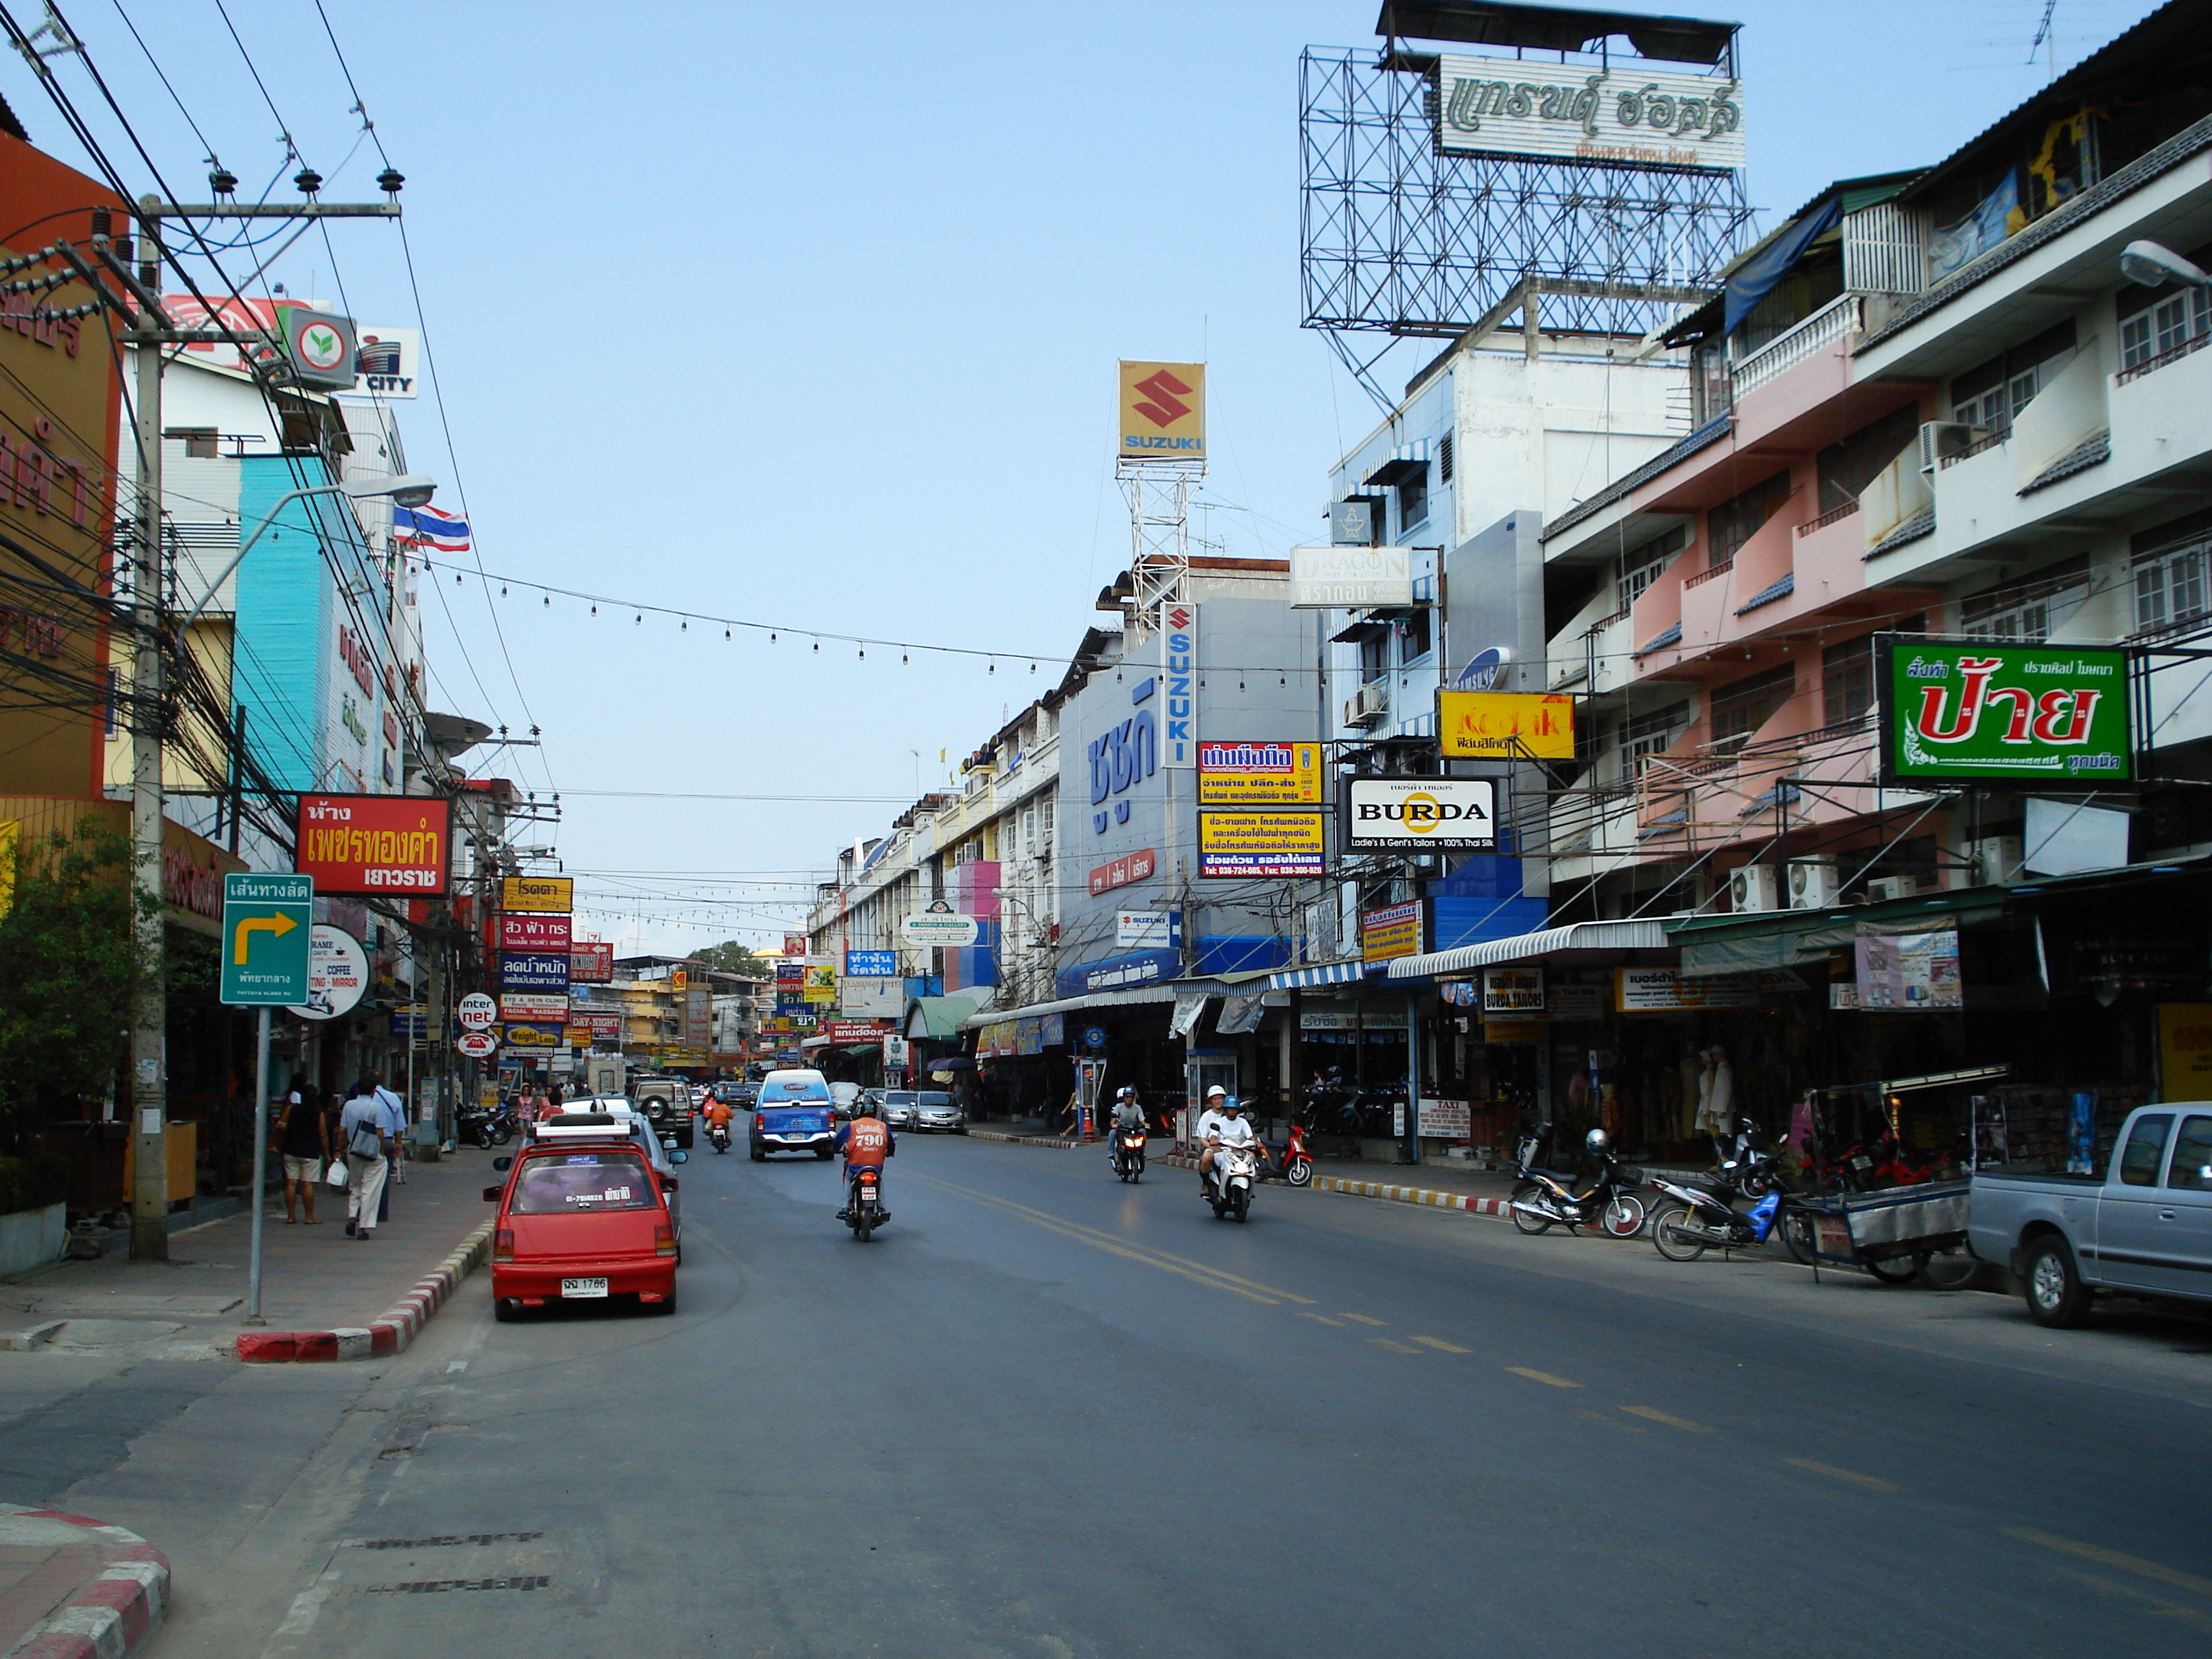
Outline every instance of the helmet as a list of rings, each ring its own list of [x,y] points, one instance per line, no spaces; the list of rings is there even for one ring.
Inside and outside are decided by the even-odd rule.
[[[1585,1146],[1591,1153],[1601,1153],[1610,1147],[1610,1137],[1603,1128],[1592,1128],[1585,1137]]]
[[[1136,1091],[1133,1086],[1124,1085],[1118,1089],[1115,1095],[1115,1099],[1132,1099],[1135,1097]]]
[[[1217,1097],[1228,1097],[1228,1092],[1224,1085],[1214,1085],[1206,1092],[1206,1098],[1209,1102]]]

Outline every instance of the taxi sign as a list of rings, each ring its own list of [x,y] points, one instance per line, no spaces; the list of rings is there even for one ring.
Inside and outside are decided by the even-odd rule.
[[[288,1006],[307,1002],[310,991],[313,879],[300,874],[235,872],[224,875],[219,999],[223,1005]]]

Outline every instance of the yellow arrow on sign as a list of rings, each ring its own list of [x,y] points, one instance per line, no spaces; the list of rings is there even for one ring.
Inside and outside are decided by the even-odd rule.
[[[266,917],[252,917],[240,921],[235,932],[234,945],[234,965],[245,966],[247,961],[249,937],[253,933],[264,931],[275,937],[280,937],[296,928],[300,925],[288,915],[280,913]]]

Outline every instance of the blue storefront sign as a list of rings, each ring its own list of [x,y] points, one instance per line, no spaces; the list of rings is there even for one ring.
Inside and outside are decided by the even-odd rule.
[[[506,991],[564,993],[569,988],[570,957],[567,951],[551,952],[502,952],[500,961],[500,988]]]
[[[1176,978],[1181,971],[1181,954],[1170,949],[1128,953],[1058,971],[1054,979],[1059,996],[1070,997],[1097,991],[1158,982]]]
[[[891,978],[898,976],[896,952],[893,951],[847,951],[845,954],[845,975],[851,977],[869,978]]]
[[[403,1038],[420,1038],[428,1035],[428,1012],[420,1009],[403,1009],[393,1012],[391,1017],[391,1036]]]

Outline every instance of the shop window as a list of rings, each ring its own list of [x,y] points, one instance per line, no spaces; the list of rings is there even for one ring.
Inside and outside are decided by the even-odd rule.
[[[1716,746],[1745,744],[1796,692],[1796,668],[1794,663],[1787,663],[1719,688],[1711,696],[1711,743]]]
[[[1614,609],[1622,612],[1630,609],[1638,597],[1663,572],[1674,556],[1686,545],[1688,532],[1686,526],[1680,526],[1620,556],[1616,563],[1614,583]]]
[[[1820,453],[1817,460],[1819,487],[1818,513],[1824,514],[1857,501],[1867,487],[1915,441],[1918,422],[1917,407],[1907,404]]]
[[[2008,432],[2014,416],[2069,361],[2076,346],[2074,319],[2069,319],[2016,347],[1954,378],[1951,390],[1952,420],[1986,428],[1994,433]]]
[[[1717,568],[1731,562],[1739,550],[1773,516],[1790,494],[1790,477],[1786,469],[1765,478],[1752,488],[1711,509],[1708,514],[1709,568]]]
[[[1968,637],[2033,641],[2046,639],[2074,613],[2089,595],[2089,580],[2085,556],[2071,560],[2028,581],[1970,596],[1960,602],[1960,632]]]

